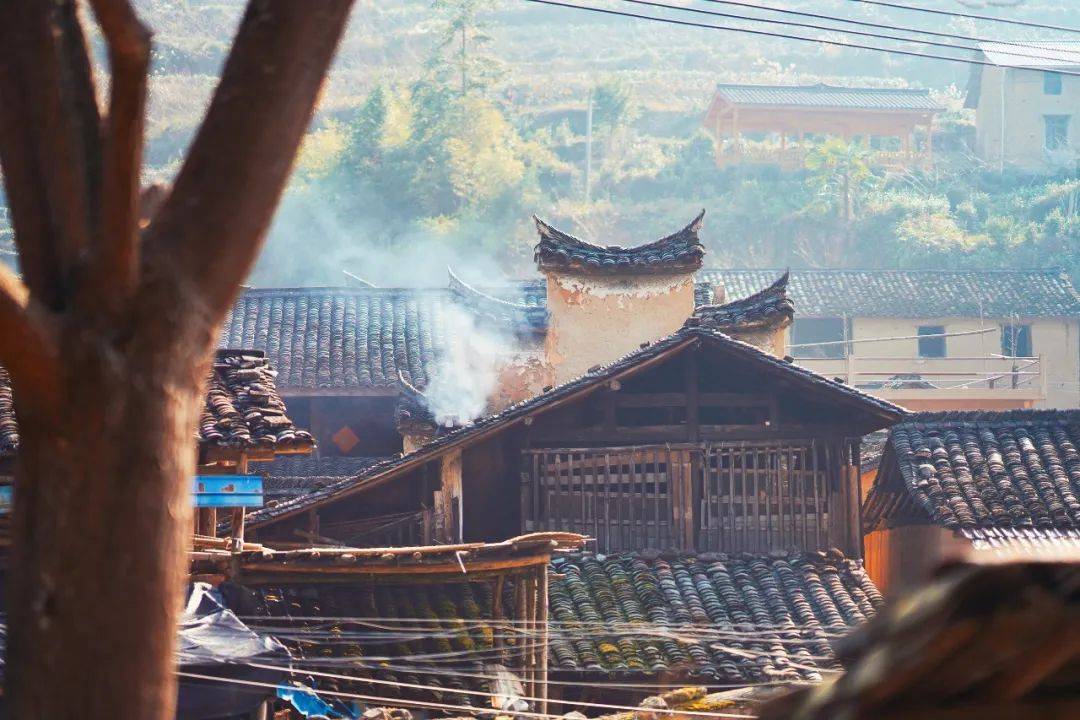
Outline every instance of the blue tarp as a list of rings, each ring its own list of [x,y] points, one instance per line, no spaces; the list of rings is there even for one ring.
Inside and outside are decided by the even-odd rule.
[[[282,672],[248,667],[246,661],[288,666],[289,653],[276,639],[257,634],[241,622],[237,616],[226,607],[220,594],[206,583],[194,583],[180,621],[178,636],[180,671],[236,680],[263,683],[265,687],[181,677],[178,695],[177,720],[215,720],[240,716],[257,710],[262,703],[276,696],[275,688],[282,678]]]

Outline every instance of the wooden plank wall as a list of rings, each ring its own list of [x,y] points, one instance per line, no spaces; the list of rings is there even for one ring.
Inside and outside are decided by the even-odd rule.
[[[596,448],[556,448],[524,450],[522,454],[521,513],[524,531],[563,530],[593,536],[601,553],[645,549],[691,549],[731,552],[765,552],[777,549],[821,550],[838,546],[853,557],[860,554],[857,522],[857,492],[845,442],[779,440],[775,441],[735,441]]]
[[[731,552],[765,552],[775,549],[797,548],[807,550],[828,548],[830,539],[829,524],[830,495],[828,455],[813,443],[730,443],[705,445],[704,490],[702,497],[702,521],[697,544],[697,549]]]
[[[597,539],[598,550],[607,552],[648,548],[686,548],[693,535],[691,505],[692,489],[690,447],[666,444],[626,448],[525,450],[523,456],[522,515],[526,531],[556,529],[586,534]]]

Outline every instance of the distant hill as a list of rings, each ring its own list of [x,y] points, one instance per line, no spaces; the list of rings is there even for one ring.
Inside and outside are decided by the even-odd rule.
[[[648,110],[694,115],[704,109],[712,84],[719,81],[786,82],[828,81],[843,84],[907,85],[943,89],[953,84],[963,88],[967,78],[966,66],[728,32],[672,26],[510,0],[503,0],[489,16],[492,51],[508,70],[500,86],[501,96],[521,113],[542,114],[582,105],[588,88],[603,78],[618,75],[633,85],[637,100]],[[244,0],[137,0],[138,9],[155,32],[154,74],[151,90],[148,161],[166,175],[199,119],[244,6]],[[407,79],[416,73],[434,41],[435,17],[428,0],[359,0],[320,106],[320,118],[349,115],[375,83]],[[1033,38],[1035,31],[894,10],[843,0],[797,0],[769,5],[882,23],[913,26],[968,35]],[[918,1],[918,5],[960,12],[979,12],[1054,24],[1080,26],[1080,3],[1034,0],[1002,6],[947,0]],[[694,8],[779,19],[785,16],[719,3],[692,2]],[[590,3],[636,13],[660,14],[655,8],[608,0]],[[792,34],[815,35],[816,31],[741,22],[745,26]],[[697,16],[690,18],[716,25],[740,25],[729,19]],[[786,16],[790,21],[811,22],[815,20]]]

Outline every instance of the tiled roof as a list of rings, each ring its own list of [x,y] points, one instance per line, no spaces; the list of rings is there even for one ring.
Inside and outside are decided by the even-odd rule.
[[[601,246],[586,242],[562,232],[534,217],[540,238],[535,248],[535,259],[540,269],[609,274],[632,273],[686,273],[695,271],[701,267],[704,251],[698,236],[704,214],[704,209],[692,222],[680,231],[651,243],[635,247]]]
[[[888,88],[842,87],[822,84],[798,86],[719,84],[716,89],[717,95],[731,103],[741,105],[828,108],[918,111],[937,111],[941,109],[930,97],[927,90]]]
[[[786,272],[766,288],[744,298],[737,299],[724,304],[701,305],[694,310],[693,323],[699,323],[724,333],[737,333],[759,329],[785,327],[792,322],[796,308],[786,293],[790,274]]]
[[[1011,42],[982,42],[977,45],[988,62],[1001,66],[1035,68],[1065,68],[1080,67],[1080,42],[1074,41],[1015,41]]]
[[[208,381],[204,405],[200,414],[197,436],[199,447],[204,450],[239,450],[260,448],[285,453],[307,453],[314,447],[314,440],[306,430],[297,429],[286,413],[286,408],[275,387],[275,372],[262,352],[251,350],[219,350]],[[10,380],[6,372],[0,369],[0,457],[15,454],[18,442],[18,432],[11,395]]]
[[[1014,536],[1080,538],[1080,411],[1040,411],[920,413],[892,428],[876,482],[868,497],[864,513],[867,529],[920,519],[962,532],[971,539],[990,544],[1007,541]]]
[[[5,368],[0,367],[0,458],[11,457],[15,455],[19,441],[19,436],[17,422],[15,416],[13,393],[10,378]]]
[[[253,347],[264,350],[279,373],[280,388],[395,388],[399,371],[412,383],[422,388],[427,382],[441,347],[450,340],[452,306],[445,290],[338,288],[249,289],[238,300],[224,324],[221,340],[222,347]]]
[[[224,350],[218,352],[208,383],[205,403],[199,419],[199,442],[204,446],[239,449],[258,447],[270,448],[277,452],[310,452],[315,444],[311,434],[305,430],[297,429],[286,413],[286,405],[277,392],[275,381],[276,373],[263,353],[246,350]]]
[[[387,458],[381,457],[360,457],[342,456],[322,457],[317,454],[304,456],[294,455],[277,457],[272,461],[251,463],[248,468],[251,473],[264,475],[264,492],[267,497],[278,499],[295,497],[353,477],[367,468]]]
[[[351,675],[356,679],[320,678],[320,688],[331,691],[366,692],[383,697],[426,700],[462,706],[485,707],[487,698],[458,691],[488,691],[488,683],[477,677],[485,673],[482,661],[493,653],[495,627],[476,621],[493,617],[494,597],[489,583],[441,583],[398,586],[365,583],[264,586],[250,588],[230,584],[221,588],[231,609],[245,618],[249,626],[259,630],[264,616],[298,662],[337,675]],[[396,620],[417,618],[446,623],[446,631],[424,632],[414,623],[395,624]],[[320,640],[307,640],[301,634],[308,625],[317,629]],[[428,690],[401,688],[399,683],[430,686]],[[417,660],[414,656],[433,657],[428,663]],[[359,618],[359,622],[343,622],[342,618]],[[379,684],[365,683],[364,678],[374,678]],[[313,620],[290,620],[291,616]]]
[[[835,666],[828,637],[873,616],[883,599],[859,564],[836,552],[795,555],[663,555],[643,553],[606,556],[586,553],[553,559],[554,577],[549,587],[552,670],[648,673],[672,671],[694,677],[737,682],[821,680],[821,670]],[[634,625],[650,624],[652,632],[635,629]]]
[[[471,286],[462,280],[450,269],[448,287],[450,296],[455,303],[467,308],[476,316],[511,328],[527,328],[532,331],[541,331],[547,328],[547,311],[544,303],[529,302],[525,292],[520,293],[523,297],[510,300]]]
[[[684,327],[667,337],[643,347],[605,366],[599,366],[576,378],[533,397],[441,435],[415,451],[375,465],[351,479],[292,501],[262,508],[248,515],[249,522],[255,525],[329,501],[369,483],[428,460],[449,448],[506,428],[554,402],[589,390],[614,377],[630,372],[642,362],[665,354],[697,340],[737,358],[748,359],[759,364],[763,373],[776,374],[803,388],[828,393],[839,401],[844,401],[864,412],[880,418],[882,426],[907,414],[903,408],[865,393],[849,385],[835,382],[804,368],[775,357],[754,346],[705,327]]]
[[[1062,270],[982,271],[916,270],[792,270],[787,292],[795,305],[798,317],[893,317],[916,318],[954,317],[1069,317],[1080,315],[1080,295]],[[713,269],[700,272],[698,278],[725,287],[728,302],[752,295],[774,280],[783,270],[757,269]]]

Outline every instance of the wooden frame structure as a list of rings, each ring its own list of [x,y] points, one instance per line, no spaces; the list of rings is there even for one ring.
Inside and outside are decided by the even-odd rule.
[[[372,548],[335,547],[276,550],[248,542],[239,551],[208,543],[192,555],[194,575],[218,585],[226,581],[249,589],[293,587],[310,588],[388,588],[398,593],[433,587],[448,593],[461,584],[486,584],[493,600],[489,625],[493,646],[490,659],[516,673],[523,695],[541,713],[547,713],[548,633],[548,567],[553,553],[581,550],[585,537],[571,533],[548,532],[523,535],[498,543],[465,543],[431,546]],[[444,630],[455,618],[432,617],[430,624],[409,625],[415,629]],[[524,639],[518,646],[511,637],[520,631]],[[294,621],[300,628],[310,624],[310,618]],[[273,618],[275,623],[289,622],[288,616]],[[357,683],[363,685],[364,675],[357,675]]]
[[[810,142],[821,136],[840,137],[847,141],[862,137],[869,148],[871,137],[898,137],[900,147],[895,150],[878,150],[873,153],[872,163],[884,166],[931,166],[933,161],[934,118],[937,110],[924,92],[870,88],[841,88],[822,85],[785,87],[779,86],[719,85],[703,121],[703,125],[716,141],[716,162],[718,167],[742,163],[766,163],[791,168],[802,167]],[[747,133],[777,134],[778,142],[775,146],[745,141]],[[918,128],[924,129],[925,139],[921,152],[916,147],[915,135]]]

